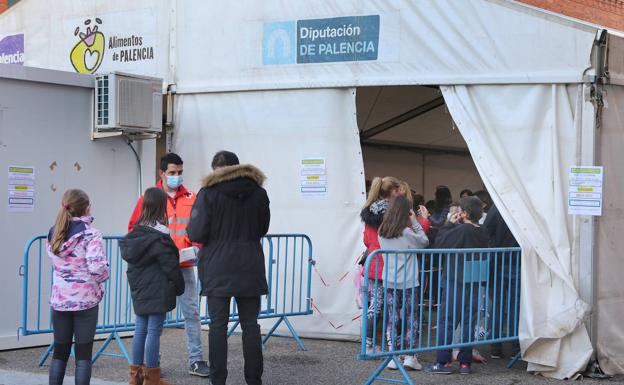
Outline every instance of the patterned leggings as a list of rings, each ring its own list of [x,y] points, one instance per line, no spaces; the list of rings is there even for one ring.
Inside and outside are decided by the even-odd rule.
[[[387,318],[386,336],[389,350],[395,350],[412,349],[418,347],[419,317],[418,313],[420,294],[420,286],[403,290],[389,288],[385,289],[387,308],[388,313]]]
[[[382,317],[384,306],[384,301],[385,291],[382,282],[370,279],[369,278],[368,287],[368,292],[369,304],[367,312],[367,344],[370,346],[375,335],[375,327],[382,324],[383,320]]]

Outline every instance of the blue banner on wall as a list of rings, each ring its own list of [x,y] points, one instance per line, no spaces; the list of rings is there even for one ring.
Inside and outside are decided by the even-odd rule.
[[[366,16],[359,16],[277,22],[265,23],[263,31],[263,64],[267,65],[363,61],[377,60],[378,56],[380,23],[380,15],[370,15]]]

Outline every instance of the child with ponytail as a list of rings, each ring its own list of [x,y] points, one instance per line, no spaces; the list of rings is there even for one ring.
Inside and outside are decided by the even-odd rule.
[[[394,197],[398,195],[401,183],[398,179],[390,176],[384,177],[375,177],[372,181],[367,200],[360,214],[361,218],[364,223],[364,231],[363,240],[366,247],[366,255],[368,256],[373,252],[380,249],[378,237],[378,229],[382,222],[384,215],[390,204],[390,200]],[[364,277],[369,280],[368,290],[369,304],[367,316],[368,324],[366,342],[367,349],[370,353],[373,348],[374,326],[372,322],[376,315],[380,315],[383,308],[383,302],[385,294],[382,283],[382,275],[384,262],[381,255],[376,255],[371,262],[368,272],[363,271]]]
[[[91,364],[93,343],[98,316],[98,306],[103,296],[104,288],[103,283],[109,278],[109,268],[101,233],[91,226],[93,219],[90,215],[90,201],[86,193],[77,189],[70,189],[63,194],[61,205],[57,215],[55,225],[50,229],[47,239],[47,250],[53,264],[53,280],[50,304],[52,311],[52,322],[54,337],[54,352],[49,371],[49,385],[62,385],[73,340],[75,341],[75,354],[76,360],[75,385],[89,385],[91,376]]]

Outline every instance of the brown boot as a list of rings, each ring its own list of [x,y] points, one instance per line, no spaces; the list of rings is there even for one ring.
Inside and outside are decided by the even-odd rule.
[[[144,368],[144,380],[143,384],[146,385],[173,385],[165,380],[160,378],[161,370],[160,368]]]
[[[144,385],[143,366],[139,365],[130,365],[129,370],[129,385]]]

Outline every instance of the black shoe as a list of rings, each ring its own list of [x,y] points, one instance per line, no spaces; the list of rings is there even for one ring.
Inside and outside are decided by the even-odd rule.
[[[209,377],[210,375],[210,370],[208,364],[204,361],[197,361],[190,365],[189,372],[189,374],[201,377]]]
[[[471,366],[471,364],[467,363],[461,363],[459,369],[459,374],[464,375],[468,375],[472,373]]]
[[[49,385],[63,385],[63,382],[66,370],[67,362],[62,360],[57,359],[53,359],[51,362],[49,372]]]
[[[91,371],[92,365],[90,360],[76,360],[75,377],[75,385],[89,385],[91,377]]]

